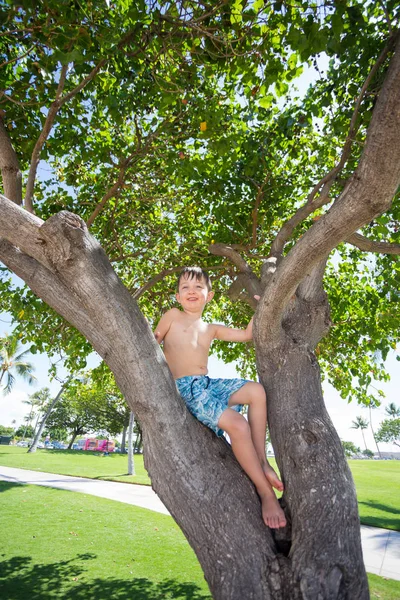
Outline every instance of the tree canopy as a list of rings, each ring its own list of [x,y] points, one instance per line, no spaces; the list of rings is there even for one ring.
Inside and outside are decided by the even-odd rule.
[[[382,422],[376,435],[378,441],[386,442],[390,442],[400,447],[400,418],[393,418],[391,419],[387,419]]]
[[[250,318],[249,305],[235,300],[245,297],[240,279],[245,262],[258,274],[279,230],[284,254],[331,205],[357,164],[371,115],[392,50],[398,18],[396,2],[240,2],[118,2],[83,5],[69,2],[1,3],[1,136],[14,158],[14,168],[22,173],[20,189],[8,190],[4,155],[2,160],[4,192],[44,219],[63,209],[81,215],[106,250],[118,275],[131,291],[151,323],[174,302],[175,272],[187,264],[200,264],[210,270],[217,295],[207,317],[241,326]],[[372,398],[371,381],[386,378],[383,364],[389,350],[397,345],[399,327],[394,305],[398,302],[399,264],[394,254],[378,254],[372,259],[353,245],[342,244],[330,259],[324,280],[331,304],[333,327],[317,350],[324,373],[344,397],[367,401]],[[82,367],[91,348],[83,338],[25,288],[11,282],[6,271],[2,272],[2,306],[13,314],[23,341],[32,343],[31,351],[66,352],[68,366]],[[369,239],[351,240],[362,248],[371,243],[374,251],[384,241],[393,245],[379,250],[399,253],[398,206],[397,198],[388,212],[376,218],[361,232]],[[214,350],[226,360],[238,360],[243,373],[254,373],[253,348],[215,344]],[[296,91],[296,79],[308,67],[315,67],[316,80],[304,94]],[[220,243],[235,249],[234,258],[222,254]],[[328,66],[318,72],[321,57]]]

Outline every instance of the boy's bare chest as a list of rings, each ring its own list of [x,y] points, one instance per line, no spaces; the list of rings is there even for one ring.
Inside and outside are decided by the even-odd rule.
[[[198,323],[192,324],[183,322],[173,323],[166,340],[171,345],[194,349],[201,347],[208,350],[211,340],[209,326],[205,323]]]

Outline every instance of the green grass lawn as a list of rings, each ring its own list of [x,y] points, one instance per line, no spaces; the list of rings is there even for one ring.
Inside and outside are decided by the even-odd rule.
[[[389,460],[385,461],[363,460],[351,460],[349,463],[356,486],[360,519],[363,524],[385,528],[400,531],[400,461]]]
[[[26,448],[14,446],[0,446],[0,465],[67,475],[109,480],[150,485],[150,481],[143,464],[143,455],[134,455],[134,460],[136,476],[127,476],[128,464],[127,455],[112,453],[106,456],[98,452],[38,449],[35,453],[29,454]]]
[[[136,507],[92,496],[37,486],[23,485],[0,481],[0,529],[3,533],[0,551],[0,598],[7,600],[54,600],[61,598],[72,600],[212,600],[196,557],[180,530],[170,517]],[[400,582],[369,575],[372,600],[397,600],[400,596]]]
[[[96,453],[77,451],[47,450],[39,450],[33,454],[28,454],[27,449],[13,446],[0,446],[0,465],[70,475],[150,485],[150,481],[144,468],[142,455],[135,455],[135,462],[136,476],[126,476],[127,466],[127,455],[111,454],[105,457]],[[384,461],[350,460],[349,463],[356,485],[361,523],[368,525],[400,531],[400,496],[398,492],[400,488],[400,461]]]
[[[20,485],[0,481],[0,528],[1,532],[0,563],[0,598],[7,600],[46,600],[62,598],[85,600],[165,600],[169,599],[196,600],[211,598],[196,556],[172,518],[144,509],[87,495],[37,486]]]

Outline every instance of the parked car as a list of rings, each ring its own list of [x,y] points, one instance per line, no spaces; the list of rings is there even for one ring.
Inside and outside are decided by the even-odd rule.
[[[60,442],[53,442],[53,444],[52,444],[55,449],[67,449],[67,444]]]

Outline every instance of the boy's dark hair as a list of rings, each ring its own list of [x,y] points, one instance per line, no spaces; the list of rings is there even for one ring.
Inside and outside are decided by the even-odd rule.
[[[180,272],[177,283],[178,287],[178,293],[179,291],[179,286],[182,278],[187,279],[192,279],[194,278],[199,281],[204,280],[207,287],[208,291],[211,291],[212,287],[210,279],[208,273],[203,270],[203,269],[199,267],[194,266],[192,267],[186,267]]]

